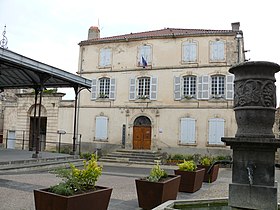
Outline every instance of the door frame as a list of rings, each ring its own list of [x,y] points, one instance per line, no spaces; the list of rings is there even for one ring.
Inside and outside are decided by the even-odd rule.
[[[132,149],[149,150],[151,150],[152,140],[152,131],[151,120],[146,116],[141,115],[134,120],[133,127],[133,132],[132,145]],[[139,136],[135,136],[138,135],[139,135],[139,131],[141,136],[140,143],[137,139]],[[146,132],[146,135],[148,130],[149,134],[148,139],[145,135]],[[147,141],[147,138],[149,142],[145,141],[145,138]],[[147,142],[148,144],[148,145],[146,144]],[[136,130],[137,128],[137,132]],[[136,142],[137,141],[139,142]]]

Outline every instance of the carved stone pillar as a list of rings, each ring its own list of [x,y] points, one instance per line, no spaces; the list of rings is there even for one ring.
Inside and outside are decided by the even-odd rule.
[[[234,89],[234,108],[236,120],[238,128],[235,138],[222,138],[222,140],[233,149],[233,159],[232,182],[229,187],[229,206],[241,209],[277,209],[277,185],[275,182],[275,152],[280,145],[279,139],[275,139],[272,129],[275,120],[276,94],[275,79],[274,74],[280,70],[280,66],[274,63],[266,62],[246,62],[230,68],[229,72],[235,74]]]

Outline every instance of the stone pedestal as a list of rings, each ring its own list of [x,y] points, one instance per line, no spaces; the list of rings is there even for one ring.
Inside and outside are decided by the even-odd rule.
[[[233,149],[233,154],[232,183],[229,187],[229,205],[233,207],[244,209],[266,209],[272,210],[277,209],[277,185],[275,182],[275,168],[274,164],[275,160],[275,153],[280,144],[280,140],[273,138],[240,138],[222,138],[223,143],[224,142]]]

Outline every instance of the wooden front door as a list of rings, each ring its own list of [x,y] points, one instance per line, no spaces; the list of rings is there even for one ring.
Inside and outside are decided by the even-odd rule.
[[[133,149],[143,149],[150,150],[151,148],[151,126],[134,126],[133,129]]]

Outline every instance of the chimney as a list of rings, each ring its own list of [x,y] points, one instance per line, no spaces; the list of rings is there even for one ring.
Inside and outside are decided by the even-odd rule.
[[[231,23],[232,29],[232,31],[236,31],[235,32],[239,31],[240,23],[241,22],[234,22],[236,23]]]
[[[100,32],[99,28],[95,26],[91,26],[88,31],[88,40],[92,39],[96,39],[100,38]]]

